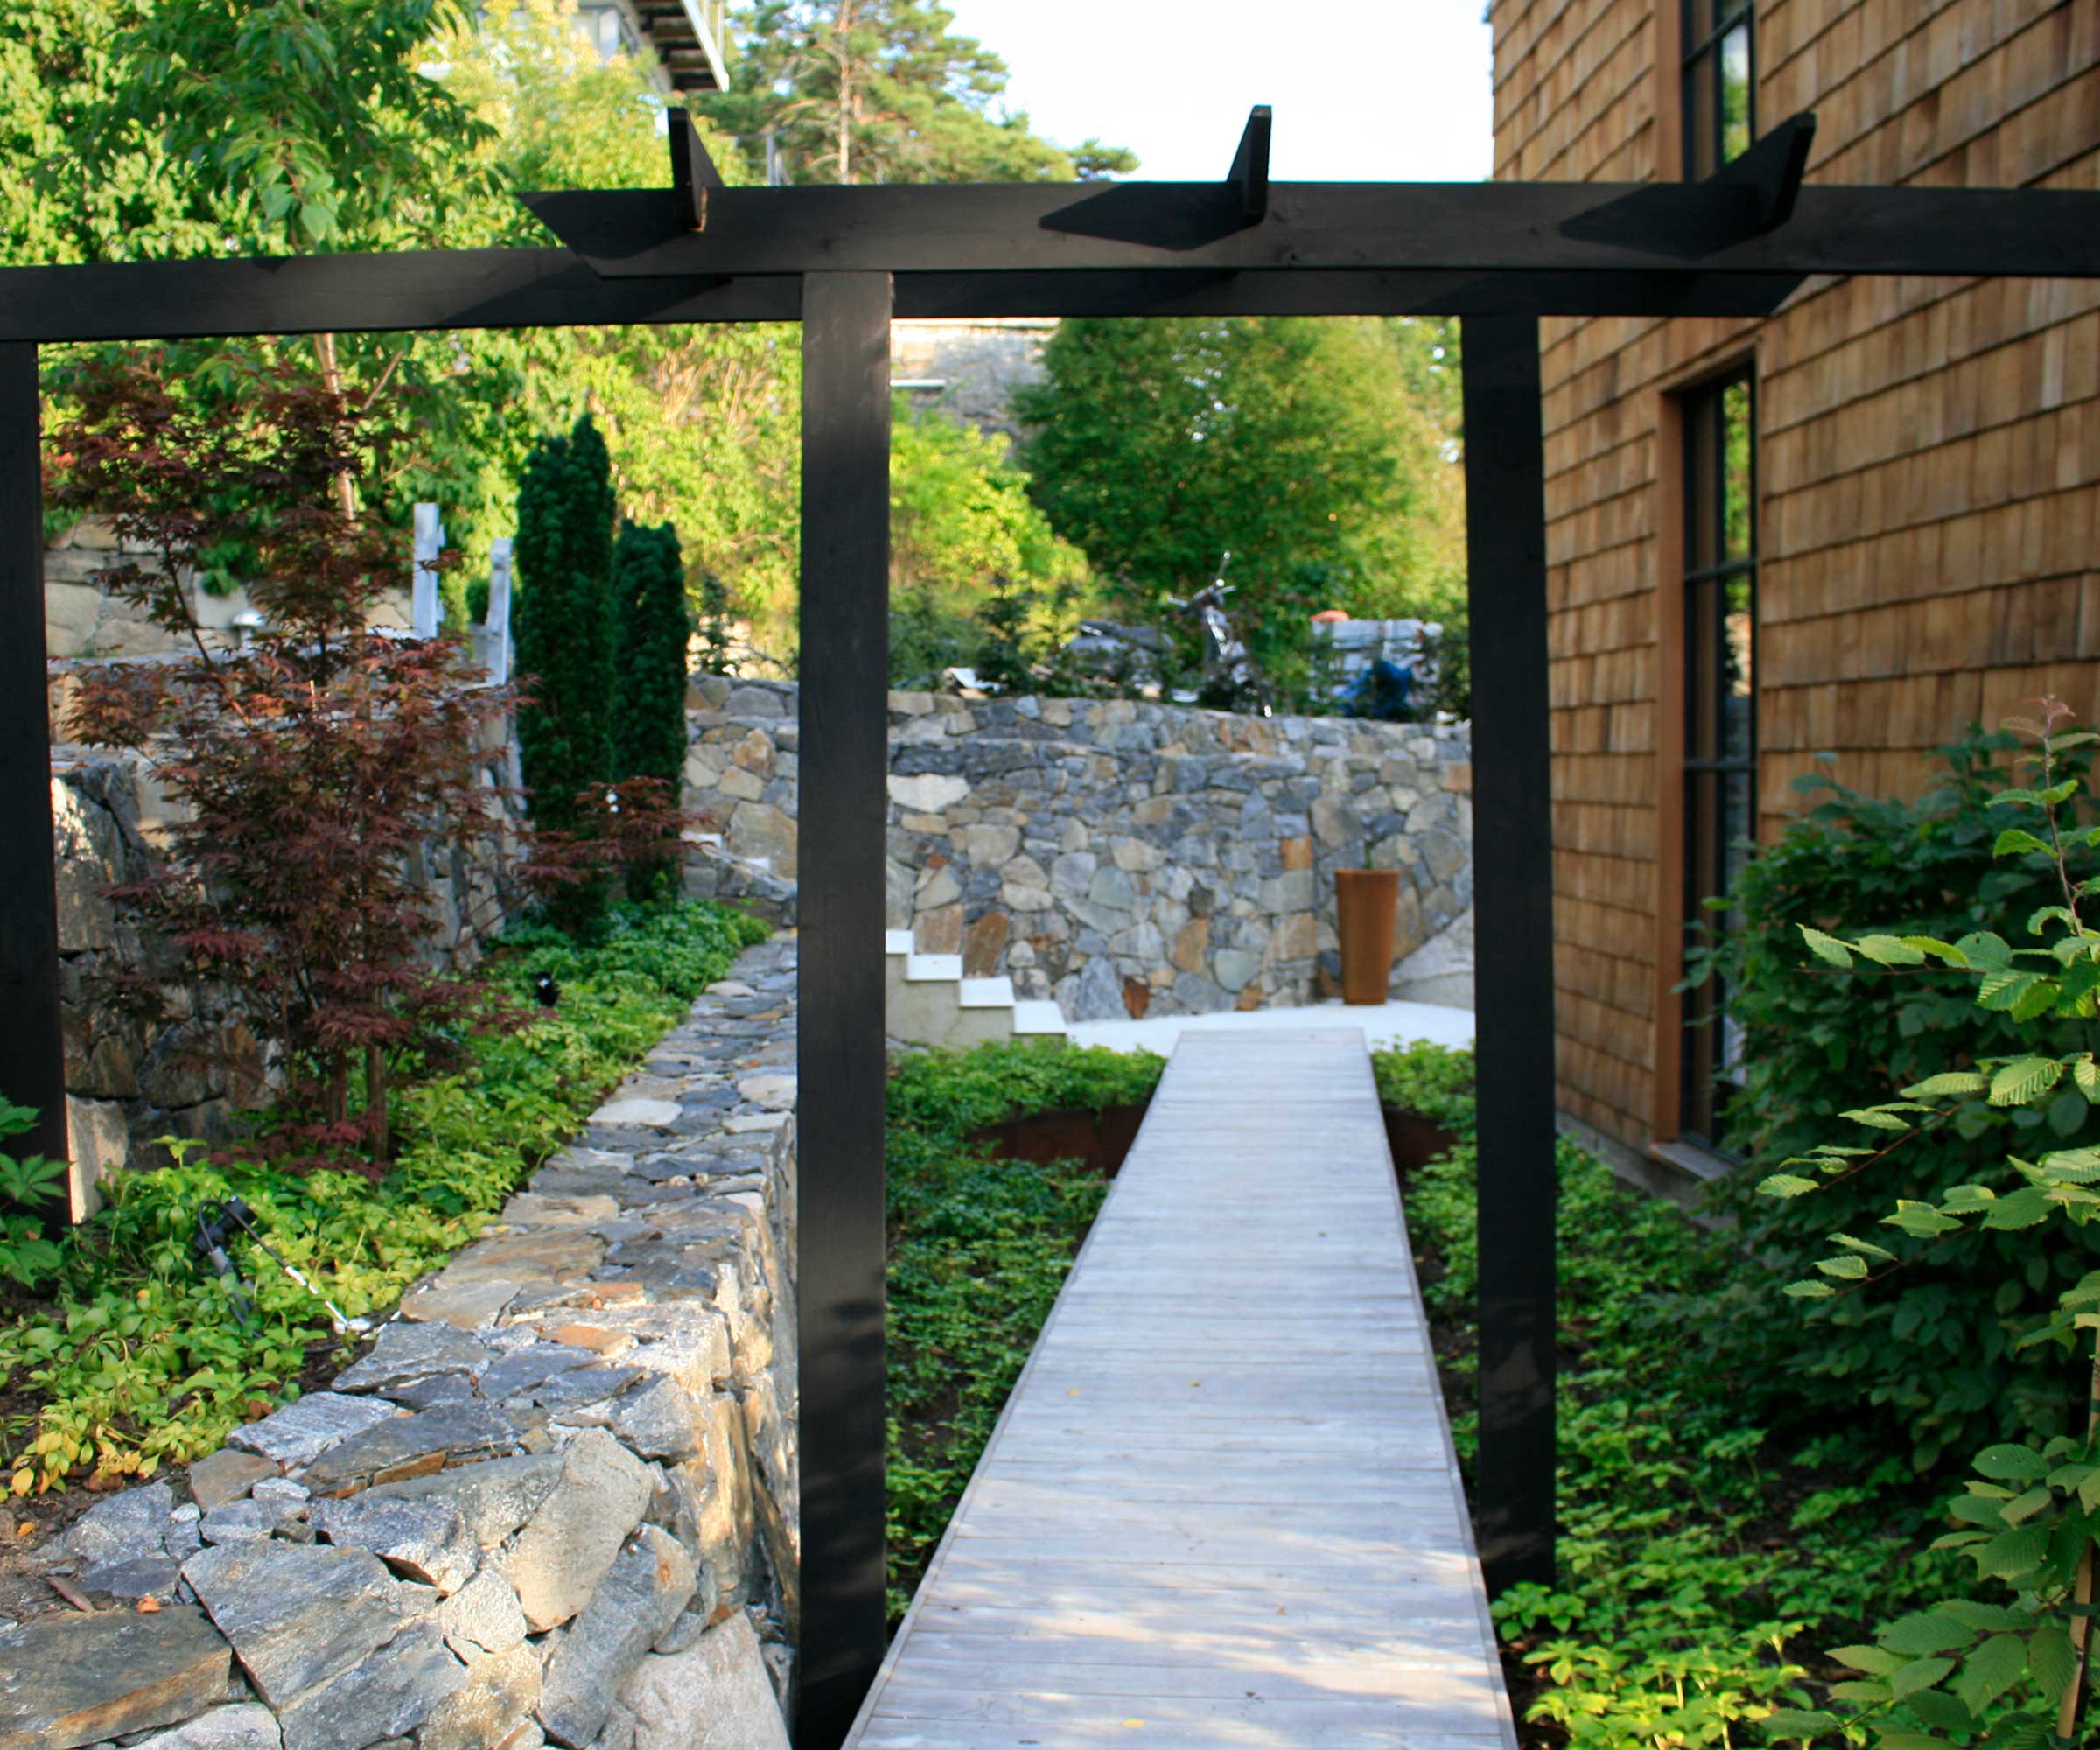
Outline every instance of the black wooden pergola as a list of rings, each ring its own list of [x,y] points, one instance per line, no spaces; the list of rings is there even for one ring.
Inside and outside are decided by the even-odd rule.
[[[45,696],[36,349],[39,343],[354,332],[799,319],[803,355],[801,590],[800,1309],[803,1668],[799,1735],[805,1750],[833,1750],[884,1653],[884,915],[890,323],[892,317],[1446,314],[1461,318],[1477,842],[1480,1395],[1477,1525],[1491,1586],[1551,1574],[1554,1525],[1555,1119],[1545,519],[1538,320],[1544,315],[1763,317],[1814,275],[2100,276],[2100,192],[1801,186],[1814,118],[1795,117],[1704,183],[1274,184],[1268,179],[1269,111],[1255,110],[1227,178],[1215,184],[724,187],[680,111],[673,111],[671,188],[527,196],[564,248],[30,268],[0,271],[0,1089],[44,1114],[33,1146],[62,1154],[65,1110]]]

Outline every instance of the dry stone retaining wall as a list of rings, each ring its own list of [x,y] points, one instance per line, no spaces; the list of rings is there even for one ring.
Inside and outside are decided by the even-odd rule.
[[[102,1501],[74,1524],[46,1565],[100,1611],[60,1610],[0,1625],[0,1748],[144,1743],[158,1750],[786,1750],[799,1594],[795,1359],[793,942],[752,948],[478,1241],[410,1294],[369,1350],[333,1382],[238,1431],[226,1448],[178,1474]]]
[[[1257,718],[1154,703],[891,694],[887,923],[912,929],[920,952],[962,955],[966,976],[1010,975],[1020,998],[1054,998],[1074,1021],[1303,1003],[1336,993],[1339,971],[1334,874],[1339,867],[1401,869],[1395,995],[1471,1002],[1471,746],[1467,729],[1298,718]],[[799,746],[794,684],[706,677],[693,686],[685,800],[715,821],[718,835],[690,868],[695,890],[785,916],[793,915]]]

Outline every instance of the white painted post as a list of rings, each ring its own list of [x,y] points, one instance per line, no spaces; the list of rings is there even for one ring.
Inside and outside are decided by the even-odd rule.
[[[419,503],[414,507],[414,570],[412,581],[411,626],[416,637],[427,638],[436,636],[443,618],[437,566],[444,545],[444,533],[436,504]]]
[[[500,537],[492,542],[490,584],[486,621],[486,668],[491,682],[500,685],[508,682],[512,657],[510,625],[512,538]]]

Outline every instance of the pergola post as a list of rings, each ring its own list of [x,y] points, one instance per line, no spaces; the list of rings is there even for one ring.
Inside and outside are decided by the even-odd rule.
[[[1462,323],[1463,398],[1474,724],[1474,900],[1478,916],[1477,1008],[1480,1420],[1476,1512],[1481,1558],[1491,1595],[1517,1580],[1550,1581],[1554,1568],[1556,1438],[1555,1383],[1556,1270],[1555,1049],[1544,480],[1538,323],[1535,317],[1466,317]]]
[[[50,738],[46,700],[37,348],[32,343],[0,343],[0,1096],[38,1110],[35,1130],[3,1145],[11,1153],[38,1153],[62,1159],[67,1150],[50,780]]]
[[[814,272],[803,276],[800,668],[799,976],[799,1316],[802,1665],[795,1736],[800,1750],[836,1750],[885,1654],[885,1446],[884,867],[886,811],[891,276],[881,272]]]

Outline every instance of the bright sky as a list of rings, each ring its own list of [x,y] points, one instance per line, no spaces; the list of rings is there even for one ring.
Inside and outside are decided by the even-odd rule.
[[[976,37],[1009,64],[1011,105],[1029,112],[1034,130],[1064,145],[1094,136],[1138,152],[1141,178],[1182,181],[1221,178],[1228,167],[1250,107],[1265,102],[1274,108],[1271,174],[1278,180],[1476,180],[1490,174],[1492,158],[1490,43],[1482,0],[948,0],[957,33]]]

